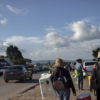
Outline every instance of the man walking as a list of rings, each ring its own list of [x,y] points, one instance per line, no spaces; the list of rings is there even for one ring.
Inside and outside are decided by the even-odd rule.
[[[82,59],[78,59],[77,62],[76,67],[80,73],[80,76],[78,76],[78,85],[79,91],[80,89],[83,90],[83,73],[82,69],[86,72],[83,68]],[[80,87],[80,85],[81,85],[81,86]]]

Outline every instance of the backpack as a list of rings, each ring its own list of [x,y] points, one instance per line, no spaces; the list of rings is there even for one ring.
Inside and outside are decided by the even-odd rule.
[[[62,71],[60,71],[58,76],[55,75],[54,77],[53,88],[56,90],[62,90],[66,89],[66,82],[67,84],[69,77],[67,80],[66,78],[62,73]]]

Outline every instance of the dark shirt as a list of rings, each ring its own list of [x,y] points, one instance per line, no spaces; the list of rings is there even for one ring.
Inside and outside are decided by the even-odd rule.
[[[68,79],[69,86],[67,88],[72,88],[73,93],[76,93],[76,91],[73,84],[73,81],[72,81],[69,71],[66,69],[59,67],[54,70],[51,76],[51,79],[53,83],[54,80],[54,76],[60,71],[62,70],[63,71],[63,74],[66,77],[66,79]],[[69,79],[68,78],[69,78]]]

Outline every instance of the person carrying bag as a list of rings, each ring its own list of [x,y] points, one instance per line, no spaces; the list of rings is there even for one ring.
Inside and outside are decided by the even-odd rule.
[[[53,88],[54,88],[59,99],[60,100],[69,100],[70,96],[70,89],[71,87],[74,95],[75,97],[76,95],[76,91],[73,84],[69,71],[66,69],[64,69],[65,64],[62,59],[58,58],[57,58],[54,66],[52,67],[56,67],[56,68],[53,72],[51,76],[51,79],[53,84]]]
[[[100,100],[100,52],[98,52],[97,62],[98,60],[98,62],[94,64],[93,68],[93,72],[92,76],[91,81],[90,91],[92,92],[94,88],[94,94],[96,90],[96,92],[97,100]]]

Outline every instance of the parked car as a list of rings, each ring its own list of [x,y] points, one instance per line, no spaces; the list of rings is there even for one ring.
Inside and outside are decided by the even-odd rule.
[[[26,81],[26,78],[30,78],[28,79],[32,80],[32,72],[26,69],[24,65],[14,65],[6,69],[3,73],[3,77],[6,83],[7,82],[10,80],[20,80],[24,82]]]
[[[37,67],[33,67],[38,71],[41,70]]]
[[[32,73],[36,73],[37,71],[35,67],[33,66],[35,65],[26,65],[26,67],[25,65],[26,69],[30,70]]]
[[[93,69],[93,65],[98,62],[96,61],[85,61],[83,64],[83,66],[84,70],[88,73],[86,74],[83,70],[83,76],[84,78],[88,75],[87,74],[90,76],[92,76]]]
[[[9,67],[11,66],[5,66],[1,68],[0,71],[0,75],[3,75],[3,72]]]

